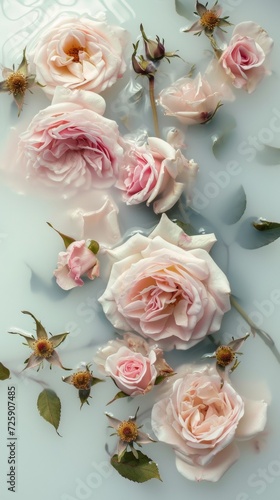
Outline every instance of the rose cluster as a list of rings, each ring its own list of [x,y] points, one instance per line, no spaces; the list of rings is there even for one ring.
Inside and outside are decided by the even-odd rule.
[[[191,204],[192,190],[198,171],[197,163],[183,154],[184,146],[180,130],[169,131],[164,140],[146,132],[122,135],[116,121],[106,117],[106,91],[123,76],[127,66],[125,52],[129,37],[125,30],[108,24],[103,16],[93,19],[85,17],[64,17],[46,29],[30,55],[36,78],[52,102],[32,119],[26,131],[19,136],[17,168],[26,178],[66,197],[86,192],[102,201],[101,205],[90,211],[78,208],[72,216],[73,233],[76,225],[76,238],[57,231],[64,241],[65,249],[59,253],[57,267],[53,273],[59,286],[66,291],[84,285],[84,276],[94,281],[105,268],[109,278],[97,301],[118,336],[99,348],[93,359],[102,375],[112,378],[119,391],[111,402],[121,397],[141,397],[153,390],[156,395],[151,415],[153,431],[158,439],[174,448],[177,470],[190,480],[218,480],[239,456],[236,441],[240,438],[250,438],[265,429],[267,404],[263,401],[249,401],[239,395],[231,384],[227,370],[222,378],[214,365],[184,365],[176,372],[166,361],[164,351],[191,349],[220,329],[224,315],[231,309],[229,280],[209,253],[217,240],[214,234],[188,235],[165,214],[184,196],[187,205]],[[199,19],[185,31],[204,32],[209,39],[215,54],[205,72],[181,77],[170,86],[159,92],[158,103],[167,115],[173,116],[186,126],[210,121],[224,101],[235,99],[233,87],[251,93],[269,71],[267,61],[273,42],[266,32],[253,22],[241,23],[235,27],[229,44],[221,50],[213,35],[221,26],[230,25],[217,2],[211,10],[197,2],[196,8]],[[108,188],[128,206],[144,203],[162,216],[149,234],[138,230],[122,241],[117,218],[118,210],[108,193]],[[153,67],[153,81],[160,59],[177,56],[165,50],[164,41],[148,39],[141,24],[146,57],[136,57],[138,42],[134,47],[132,65],[139,74],[152,78],[147,68]],[[79,393],[82,404],[88,399],[91,387],[96,381],[86,364],[86,370],[82,370],[64,380],[82,391],[87,390],[86,397]],[[122,453],[118,455],[119,461],[132,442],[146,442],[134,422],[126,422],[131,435],[119,430]],[[119,429],[119,421],[110,416],[114,428]],[[106,189],[106,197],[96,195]],[[36,363],[43,357],[35,353]],[[46,337],[43,344],[49,346],[50,340]]]

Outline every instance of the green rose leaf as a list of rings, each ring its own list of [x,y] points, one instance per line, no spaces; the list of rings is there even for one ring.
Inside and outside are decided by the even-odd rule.
[[[157,385],[161,383],[163,381],[168,377],[171,377],[175,375],[177,373],[173,372],[169,372],[171,373],[165,373],[161,375],[158,375],[155,380],[155,385]]]
[[[273,242],[280,237],[280,225],[276,222],[263,221],[263,222],[255,217],[250,217],[245,220],[241,225],[237,234],[236,242],[243,248],[252,250],[259,248],[269,244]]]
[[[44,389],[39,395],[37,402],[38,411],[43,418],[52,425],[53,425],[56,431],[59,436],[59,434],[57,430],[59,425],[61,412],[61,403],[59,398],[53,390],[49,389]]]
[[[142,483],[154,478],[161,480],[161,478],[156,463],[154,462],[140,451],[137,451],[138,459],[134,456],[132,452],[126,452],[123,456],[119,462],[117,453],[111,459],[111,464],[117,471],[121,476],[125,478],[135,482]]]
[[[257,221],[253,222],[253,225],[257,230],[262,231],[278,230],[279,232],[278,234],[280,235],[280,223],[276,222],[271,222],[264,219],[260,219]]]
[[[106,406],[107,406],[113,402],[117,400],[123,398],[128,397],[130,396],[122,391],[119,391],[114,397],[113,399],[108,402]]]
[[[62,239],[64,243],[66,249],[71,243],[72,243],[76,240],[71,237],[62,233],[53,227],[51,223],[47,222],[48,225],[55,231],[59,234]]]
[[[0,361],[0,380],[5,380],[9,378],[10,376],[10,372],[8,368],[6,368]]]
[[[98,242],[94,240],[90,240],[90,241],[88,245],[88,249],[92,251],[95,254],[97,254],[99,250],[99,246]]]
[[[223,207],[222,214],[221,218],[224,223],[230,225],[237,223],[241,218],[245,211],[247,203],[246,196],[244,189],[241,185],[228,197],[227,202],[227,206]]]

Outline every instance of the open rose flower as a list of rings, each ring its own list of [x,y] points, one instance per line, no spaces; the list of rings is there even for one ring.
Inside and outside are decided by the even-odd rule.
[[[89,249],[85,240],[72,242],[66,249],[65,251],[59,253],[57,268],[54,273],[58,285],[66,291],[78,286],[83,286],[84,282],[81,277],[85,275],[92,280],[99,276],[99,263],[95,254]]]
[[[128,40],[128,33],[120,27],[108,25],[104,16],[100,14],[99,19],[72,17],[60,19],[51,26],[47,26],[45,32],[41,33],[37,44],[31,56],[36,67],[37,78],[44,86],[44,91],[51,96],[57,86],[64,86],[70,89],[80,89],[92,91],[99,93],[112,86],[123,74],[126,68],[124,57],[124,50]]]
[[[134,235],[122,245],[108,252],[115,260],[106,289],[99,300],[107,317],[116,329],[128,331],[132,329],[141,335],[152,340],[165,350],[174,348],[187,349],[201,341],[207,334],[217,331],[220,327],[224,313],[230,309],[230,288],[227,278],[208,253],[217,238],[213,235],[188,236],[163,213],[160,223],[148,237],[138,233]]]
[[[26,176],[40,181],[49,186],[71,190],[75,192],[78,189],[102,188],[110,186],[114,183],[118,174],[119,163],[123,150],[119,143],[119,134],[116,122],[101,116],[105,109],[105,102],[103,98],[96,94],[81,90],[71,91],[58,86],[56,90],[52,104],[37,114],[33,119],[25,132],[20,137],[18,162],[22,170],[26,171]]]
[[[234,97],[228,86],[225,82],[216,81],[212,78],[213,82],[209,79],[207,74],[203,76],[199,73],[194,79],[189,77],[183,77],[176,81],[169,87],[160,91],[158,102],[163,108],[166,115],[173,116],[177,118],[182,123],[186,125],[192,125],[205,123],[212,119],[218,109],[224,100],[232,100]]]
[[[187,201],[190,201],[191,193],[198,168],[197,164],[192,160],[187,160],[183,155],[179,149],[175,149],[172,145],[161,139],[154,137],[149,137],[147,143],[140,145],[136,143],[127,143],[124,159],[116,186],[123,191],[123,200],[129,205],[138,204],[146,201],[147,206],[153,203],[153,208],[156,213],[161,213],[166,211],[173,207],[180,197],[183,191],[186,193]]]
[[[108,357],[105,366],[105,372],[111,376],[121,391],[130,396],[135,396],[150,391],[154,384],[157,375],[157,371],[154,365],[156,360],[156,355],[152,350],[148,356],[144,356],[140,353],[136,353],[123,345],[118,352]]]
[[[157,382],[174,373],[172,369],[166,362],[163,357],[163,352],[157,345],[146,342],[143,338],[131,333],[127,333],[121,338],[109,341],[107,344],[99,349],[93,359],[101,372],[111,377],[119,388],[124,394],[132,397],[144,394],[150,391]]]
[[[271,50],[273,45],[273,41],[262,27],[252,22],[243,22],[235,26],[231,40],[228,46],[222,54],[220,58],[220,62],[221,66],[236,88],[240,88],[245,89],[249,93],[253,92],[258,84],[265,74],[270,74],[270,72],[266,67],[266,59]]]
[[[227,380],[221,388],[220,377],[213,367],[206,366],[194,367],[190,365],[184,365],[180,371],[183,375],[175,380],[168,380],[169,389],[166,395],[153,406],[152,413],[152,428],[158,440],[171,445],[175,451],[176,457],[176,466],[179,472],[188,479],[198,481],[202,480],[217,481],[224,473],[239,457],[238,447],[234,441],[238,439],[248,439],[253,437],[264,429],[266,421],[267,404],[263,401],[244,400],[234,389]]]

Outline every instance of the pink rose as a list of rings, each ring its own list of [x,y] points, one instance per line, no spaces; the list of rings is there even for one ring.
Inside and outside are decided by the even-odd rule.
[[[129,205],[138,204],[146,201],[147,207],[153,202],[153,208],[156,213],[164,212],[170,209],[178,200],[184,190],[189,199],[198,168],[196,163],[192,160],[188,160],[184,157],[179,149],[174,149],[174,147],[163,140],[155,137],[149,137],[147,143],[140,146],[136,143],[127,145],[123,164],[120,170],[119,180],[116,185],[123,193],[123,200]]]
[[[173,370],[167,363],[163,357],[163,351],[155,344],[151,342],[146,342],[143,338],[131,333],[125,333],[123,337],[112,340],[98,349],[93,359],[102,375],[109,375],[120,389],[128,395],[135,396],[139,394],[143,394],[151,390],[156,382],[156,378],[160,376],[162,380],[167,376],[174,373]]]
[[[239,457],[239,452],[237,446],[234,442],[235,438],[248,439],[265,429],[267,405],[264,401],[257,401],[243,400],[227,380],[221,388],[221,379],[213,367],[205,366],[193,367],[189,365],[184,365],[181,370],[183,374],[174,383],[173,378],[167,381],[169,388],[167,395],[156,403],[152,410],[152,427],[157,439],[171,445],[175,451],[176,457],[176,466],[179,472],[190,480],[199,480],[217,481],[224,473]]]
[[[45,86],[43,90],[49,95],[53,95],[56,86],[62,86],[72,89],[80,89],[92,91],[99,93],[112,86],[123,74],[126,68],[124,57],[124,50],[128,41],[128,36],[125,30],[117,26],[108,25],[103,15],[98,19],[72,17],[60,19],[51,26],[47,26],[45,32],[40,33],[40,37],[31,57],[36,67],[36,76],[38,81]]]
[[[20,137],[18,164],[26,173],[28,177],[39,179],[46,185],[75,191],[79,189],[101,188],[111,186],[115,181],[118,174],[119,161],[122,156],[123,150],[119,143],[119,134],[116,122],[101,116],[105,108],[105,102],[102,97],[96,94],[80,90],[72,91],[58,87],[55,93],[52,105],[39,112],[32,120],[27,130]]]
[[[222,68],[231,79],[233,85],[237,88],[242,88],[246,90],[250,93],[254,91],[257,85],[264,75],[270,73],[265,65],[267,56],[270,52],[273,45],[273,41],[262,27],[249,21],[238,24],[234,29],[232,38],[228,46],[222,54],[220,58],[220,63]]]
[[[84,283],[81,276],[86,274],[89,279],[93,280],[94,278],[99,276],[99,264],[95,254],[87,247],[85,240],[75,241],[70,244],[64,252],[60,252],[58,258],[58,268],[54,271],[54,275],[59,286],[65,290],[69,290],[77,286],[82,286]]]
[[[115,259],[106,289],[99,300],[107,317],[115,328],[127,331],[132,329],[147,338],[152,340],[165,350],[174,348],[187,349],[198,343],[208,334],[219,330],[223,314],[230,309],[230,290],[227,278],[210,256],[208,252],[216,240],[214,235],[203,235],[196,237],[182,238],[183,231],[163,214],[160,223],[148,237],[138,233],[134,235],[122,245],[107,252]]]
[[[207,74],[203,76],[199,73],[195,78],[183,77],[176,81],[169,87],[161,91],[159,95],[159,103],[164,109],[165,114],[176,117],[180,122],[186,125],[192,125],[205,123],[211,119],[220,105],[225,99],[229,100],[233,100],[233,95],[225,82],[221,83],[215,81],[215,78],[210,79]]]
[[[144,394],[152,389],[157,375],[157,371],[155,365],[156,357],[156,353],[151,350],[148,356],[144,356],[140,353],[136,353],[123,345],[116,353],[109,356],[108,357],[105,364],[105,370],[106,374],[112,377],[119,389],[129,396],[134,396]]]

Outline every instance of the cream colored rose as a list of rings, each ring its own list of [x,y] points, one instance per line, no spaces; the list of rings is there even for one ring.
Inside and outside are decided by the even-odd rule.
[[[171,445],[175,451],[177,468],[180,473],[190,480],[199,480],[217,481],[224,473],[239,457],[239,452],[234,438],[247,439],[264,430],[266,422],[267,404],[263,401],[257,401],[243,400],[227,380],[221,388],[221,380],[215,369],[207,365],[199,366],[185,365],[179,370],[180,376],[176,381],[168,380],[169,389],[164,397],[155,404],[152,410],[152,428],[158,440]]]
[[[114,327],[126,331],[133,330],[156,343],[164,350],[177,349],[188,349],[204,339],[206,335],[219,329],[224,313],[230,309],[229,293],[230,289],[227,278],[208,253],[215,240],[214,234],[189,237],[175,224],[169,220],[166,215],[162,215],[161,221],[148,238],[139,233],[134,235],[122,245],[107,252],[115,259],[106,289],[99,300],[107,317]]]
[[[124,57],[124,50],[128,40],[128,35],[125,30],[117,26],[108,25],[104,17],[96,19],[73,17],[63,18],[49,26],[41,33],[37,44],[30,56],[36,67],[36,78],[44,86],[43,90],[49,95],[53,95],[56,86],[64,86],[71,89],[80,89],[93,91],[99,93],[112,86],[123,74],[126,68]]]
[[[199,73],[194,79],[189,77],[183,77],[176,81],[169,87],[160,92],[158,102],[163,108],[166,115],[173,116],[177,118],[182,123],[186,125],[192,125],[205,123],[213,117],[220,104],[225,100],[233,100],[233,95],[225,82],[215,81],[214,75],[207,74],[203,76]]]

